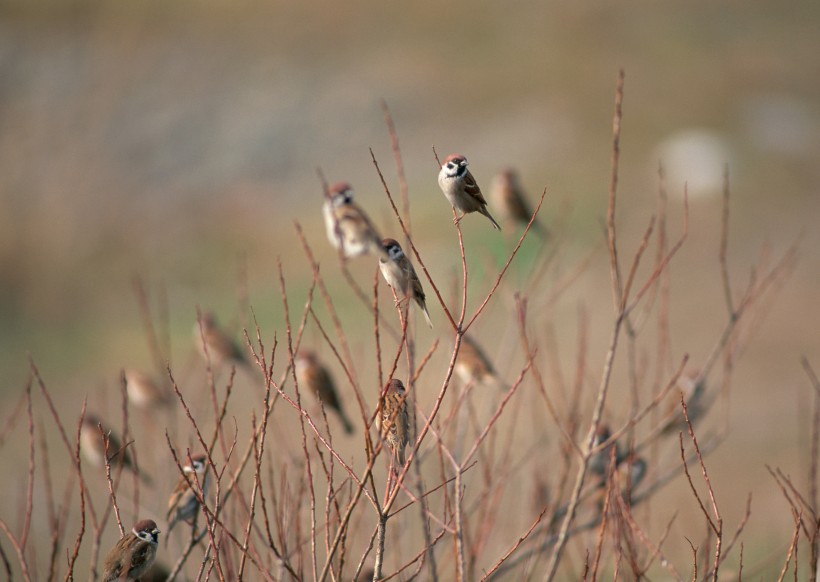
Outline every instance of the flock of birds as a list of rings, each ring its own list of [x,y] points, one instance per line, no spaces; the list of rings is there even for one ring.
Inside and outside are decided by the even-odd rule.
[[[354,201],[352,188],[346,183],[336,183],[328,189],[323,211],[328,240],[345,259],[371,254],[377,256],[381,275],[397,296],[415,301],[429,326],[433,327],[421,282],[409,258],[395,239],[382,238],[364,210]],[[106,582],[116,581],[133,582],[145,576],[155,562],[160,531],[154,519],[142,519],[118,541],[105,557],[102,579]],[[466,157],[453,153],[444,159],[438,177],[438,183],[444,195],[458,214],[457,223],[467,214],[477,212],[488,218],[496,230],[502,228],[487,208],[487,202],[469,169]],[[409,419],[406,400],[407,392],[401,380],[394,378],[386,385],[376,418],[377,429],[391,450],[390,471],[395,472],[405,464],[405,450],[409,440]],[[195,520],[210,483],[207,456],[200,454],[188,460],[168,501],[166,537],[180,521],[195,526]],[[86,460],[97,467],[118,464],[138,474],[143,483],[151,483],[150,478],[137,468],[129,451],[96,415],[87,414],[82,421],[80,448]],[[344,409],[331,373],[314,351],[303,349],[295,356],[294,367],[299,385],[305,387],[336,415],[345,433],[352,434],[355,427]],[[252,366],[242,348],[220,327],[212,314],[204,313],[197,324],[195,334],[199,350],[215,365],[227,364],[248,367]],[[492,201],[507,221],[528,224],[532,214],[515,171],[506,168],[493,180]],[[488,357],[474,340],[464,336],[454,370],[462,382],[504,387]],[[123,375],[130,404],[143,409],[151,409],[171,404],[171,393],[147,374],[128,368]],[[540,223],[533,222],[535,231],[545,232]]]
[[[381,274],[398,299],[415,301],[429,326],[433,326],[422,285],[409,258],[395,239],[381,237],[365,212],[353,199],[352,188],[346,183],[336,183],[327,190],[323,211],[328,240],[345,259],[371,254],[378,258]],[[159,530],[154,520],[139,520],[110,551],[104,560],[103,581],[135,581],[146,575],[156,558]],[[410,431],[406,389],[401,380],[392,377],[383,389],[375,420],[378,431],[391,450],[389,475],[395,475],[405,463],[405,449],[409,443]],[[455,223],[476,212],[484,215],[498,231],[502,227],[488,211],[487,202],[469,169],[466,157],[453,153],[444,159],[438,177],[440,189],[456,212]],[[184,522],[194,527],[200,504],[207,494],[210,480],[206,455],[199,454],[188,460],[167,503],[167,536],[177,523]],[[297,381],[334,413],[346,433],[353,434],[354,426],[344,409],[331,373],[314,351],[303,349],[295,355],[294,366]],[[96,466],[117,463],[135,472],[148,484],[151,480],[136,468],[129,452],[95,415],[87,414],[81,426],[81,449],[86,459]],[[246,353],[218,324],[212,314],[204,313],[195,327],[196,342],[201,353],[213,364],[252,367]],[[489,359],[473,338],[464,335],[453,370],[462,383],[506,388]],[[527,225],[533,217],[515,170],[505,169],[493,181],[491,200],[505,220]],[[647,471],[645,461],[622,449],[616,441],[601,449],[591,460],[590,469],[604,486],[611,470],[627,473],[625,480],[634,488]],[[172,395],[145,373],[128,369],[124,373],[127,396],[134,406],[145,409],[168,405]],[[610,440],[609,428],[602,427],[596,437],[595,446]],[[543,236],[547,233],[542,225],[533,220],[533,228]]]

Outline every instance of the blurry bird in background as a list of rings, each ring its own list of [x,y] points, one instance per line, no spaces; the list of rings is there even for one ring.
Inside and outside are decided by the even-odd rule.
[[[127,448],[123,448],[120,439],[105,426],[95,414],[86,414],[83,419],[80,431],[80,449],[87,461],[97,467],[104,467],[106,458],[103,434],[108,438],[108,464],[113,468],[121,464],[130,471],[136,474],[146,483],[151,483],[150,479],[144,472],[138,471]],[[100,430],[102,425],[102,435]]]
[[[462,338],[454,369],[464,386],[472,383],[495,387],[506,390],[507,386],[499,378],[492,364],[480,346],[472,339],[465,334]]]
[[[124,369],[124,376],[128,398],[132,405],[143,410],[151,410],[167,406],[171,401],[169,392],[154,381],[152,377],[141,371],[134,369]]]
[[[433,327],[426,304],[426,298],[419,278],[410,260],[403,251],[399,243],[395,239],[385,238],[382,243],[387,252],[389,259],[379,258],[379,267],[383,277],[387,283],[397,294],[401,294],[406,298],[412,297],[421,309],[429,328]]]
[[[336,413],[340,420],[346,433],[350,435],[353,431],[353,426],[343,409],[334,381],[328,370],[320,361],[315,353],[309,350],[303,349],[295,356],[295,373],[300,386],[308,388],[324,405]]]
[[[354,202],[352,188],[348,183],[340,182],[330,187],[327,198],[323,207],[323,215],[328,239],[335,249],[340,250],[344,258],[351,258],[370,253],[386,259],[387,255],[381,243],[381,238],[370,219],[361,207]]]
[[[490,194],[490,199],[494,208],[498,213],[502,220],[526,227],[532,217],[533,212],[522,187],[517,171],[510,167],[506,167],[494,177]],[[548,232],[539,219],[535,219],[531,228],[541,236],[547,238]]]
[[[204,312],[194,326],[194,338],[195,344],[202,356],[206,361],[210,360],[213,365],[236,365],[244,368],[249,371],[253,369],[245,352],[219,325],[213,313],[209,312]]]
[[[694,426],[705,416],[715,399],[716,395],[714,391],[706,392],[706,379],[702,375],[700,370],[690,370],[679,377],[676,384],[667,398],[667,402],[664,414],[659,423],[659,431],[663,434],[675,434],[681,431],[687,432],[687,428],[680,401],[682,395],[687,407],[687,413],[692,424]]]
[[[468,213],[479,212],[488,218],[496,230],[501,230],[500,226],[487,209],[487,203],[475,179],[467,167],[468,163],[463,155],[452,153],[444,159],[438,177],[438,183],[443,193],[452,206],[463,214],[455,219],[457,223]]]

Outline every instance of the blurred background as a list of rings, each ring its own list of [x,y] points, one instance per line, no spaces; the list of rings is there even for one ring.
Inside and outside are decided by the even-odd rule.
[[[347,180],[386,236],[400,234],[369,156],[372,148],[395,192],[397,182],[380,100],[387,101],[396,123],[408,179],[416,242],[443,290],[459,267],[449,207],[437,187],[434,153],[463,152],[483,189],[502,166],[517,166],[532,201],[548,186],[543,215],[548,224],[568,205],[565,268],[601,245],[610,168],[613,95],[618,69],[626,71],[618,218],[625,258],[630,256],[656,206],[659,162],[667,168],[671,234],[679,234],[684,183],[689,183],[690,238],[672,266],[672,347],[675,360],[688,352],[695,366],[709,353],[726,320],[718,261],[723,167],[731,173],[730,267],[738,293],[760,256],[780,257],[801,235],[799,261],[738,361],[730,404],[713,424],[728,423],[728,440],[708,460],[727,524],[739,522],[748,492],[753,493],[752,517],[745,536],[750,571],[782,563],[794,527],[788,509],[764,464],[779,466],[802,485],[806,480],[810,387],[798,360],[804,355],[820,369],[817,299],[820,282],[820,34],[820,4],[804,0],[782,7],[758,0],[740,3],[573,2],[220,2],[216,1],[30,2],[7,0],[0,5],[0,410],[11,411],[28,379],[30,353],[59,401],[78,413],[80,399],[115,389],[120,368],[153,366],[132,285],[138,276],[152,296],[167,294],[173,362],[190,369],[196,306],[213,309],[236,334],[249,322],[246,295],[269,339],[283,332],[275,263],[280,257],[295,297],[308,286],[310,274],[293,231],[299,220],[331,280],[336,269],[321,226],[319,167],[330,181]],[[573,362],[580,306],[587,311],[590,328],[590,385],[598,381],[612,315],[606,255],[600,251],[582,282],[568,292],[555,320],[566,362]],[[683,536],[699,540],[704,531],[690,492],[673,490],[653,512],[662,524],[676,511],[693,514],[691,531],[683,517],[667,543],[684,561],[691,551]],[[481,216],[464,221],[467,242],[477,249],[494,234]],[[504,256],[501,238],[477,251],[476,286],[485,270],[480,258]],[[2,491],[22,491],[26,466],[0,477]],[[420,342],[447,335],[441,308],[434,304],[435,332],[420,331]],[[345,320],[353,329],[371,324],[358,306]],[[4,447],[0,454],[6,464],[25,459],[25,451]],[[372,284],[372,266],[352,265],[366,289]],[[491,317],[509,320],[509,305],[501,301]],[[540,250],[530,245],[521,259],[532,261]],[[341,308],[356,305],[349,293],[341,296]]]

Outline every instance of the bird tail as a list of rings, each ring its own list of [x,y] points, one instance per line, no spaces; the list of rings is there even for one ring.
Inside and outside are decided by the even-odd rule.
[[[350,420],[345,413],[340,410],[339,413],[339,417],[342,423],[345,433],[349,435],[354,433],[354,429],[353,425]]]
[[[493,218],[485,206],[480,207],[480,212],[488,218],[492,223],[495,229],[501,231],[501,227],[497,221]]]
[[[425,303],[420,302],[419,304],[422,310],[425,319],[430,329],[433,329],[433,324],[431,319],[427,308]]]

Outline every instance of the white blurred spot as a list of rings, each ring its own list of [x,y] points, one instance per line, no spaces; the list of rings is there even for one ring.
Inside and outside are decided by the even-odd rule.
[[[671,135],[656,147],[656,157],[666,170],[668,192],[683,195],[684,182],[686,184],[690,198],[715,196],[722,192],[724,169],[728,163],[731,169],[731,150],[726,140],[718,133],[710,129],[684,129]]]

